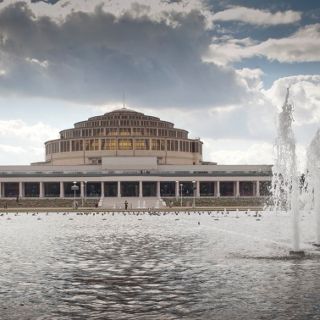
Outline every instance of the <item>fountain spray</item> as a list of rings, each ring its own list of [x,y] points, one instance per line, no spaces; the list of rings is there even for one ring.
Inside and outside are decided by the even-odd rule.
[[[287,90],[285,101],[279,116],[278,130],[276,142],[276,155],[275,164],[273,168],[273,174],[272,187],[275,210],[278,211],[282,210],[291,211],[292,219],[292,251],[289,253],[303,255],[303,251],[300,251],[299,213],[299,188],[296,159],[296,146],[294,134],[292,129],[293,115],[293,105],[289,101],[289,87]]]
[[[316,220],[316,241],[315,245],[320,247],[320,193],[319,195],[320,187],[320,130],[318,130],[315,135],[308,148],[307,153],[307,168],[308,172],[307,174],[308,188],[308,192],[313,198],[314,205],[313,207],[314,213]]]

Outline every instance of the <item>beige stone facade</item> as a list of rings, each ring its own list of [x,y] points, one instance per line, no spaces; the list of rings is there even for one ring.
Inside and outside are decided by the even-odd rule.
[[[202,142],[198,139],[188,139],[188,131],[175,128],[173,124],[169,122],[163,121],[156,117],[149,116],[124,108],[119,110],[113,111],[97,117],[90,118],[86,121],[76,123],[72,129],[64,130],[60,132],[60,139],[49,141],[45,143],[46,153],[46,164],[57,165],[73,165],[100,164],[103,157],[156,157],[159,164],[177,164],[181,165],[188,164],[200,164],[202,160]]]

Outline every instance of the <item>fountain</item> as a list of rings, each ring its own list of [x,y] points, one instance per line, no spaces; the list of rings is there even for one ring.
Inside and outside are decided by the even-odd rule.
[[[300,256],[304,256],[304,252],[300,248],[299,214],[299,186],[296,160],[295,139],[292,128],[293,116],[293,105],[289,101],[289,88],[288,88],[284,104],[279,115],[278,132],[276,142],[276,157],[273,169],[272,190],[275,210],[278,211],[280,210],[291,211],[292,219],[292,249],[289,254]]]
[[[320,130],[318,130],[315,135],[315,136],[311,142],[307,151],[307,179],[306,177],[307,186],[306,190],[309,195],[310,202],[313,203],[313,209],[316,220],[316,241],[315,246],[320,246],[320,196],[319,192],[320,188],[320,146]]]

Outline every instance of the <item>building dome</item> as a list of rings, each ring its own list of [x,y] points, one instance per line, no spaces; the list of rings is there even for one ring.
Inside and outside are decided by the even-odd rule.
[[[161,120],[157,117],[151,116],[125,108],[121,108],[104,114],[104,115],[92,117],[85,121],[79,122],[74,124],[74,128],[64,130],[60,132],[60,139],[45,142],[46,154],[46,161],[53,165],[64,165],[100,164],[103,157],[127,156],[146,157],[156,157],[159,164],[199,164],[202,160],[202,142],[198,139],[188,139],[188,131],[175,128],[173,123]]]

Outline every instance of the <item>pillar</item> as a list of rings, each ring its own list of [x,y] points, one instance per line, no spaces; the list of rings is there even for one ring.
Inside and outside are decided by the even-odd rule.
[[[157,198],[161,198],[161,192],[160,181],[157,181]]]
[[[64,183],[62,182],[60,182],[60,198],[64,198]]]
[[[82,180],[80,183],[80,195],[82,199],[83,199],[85,195],[84,192],[84,183]]]
[[[105,186],[103,180],[101,183],[101,198],[103,198],[105,194],[105,187],[104,189]]]
[[[259,197],[260,197],[260,185],[259,181],[256,181],[256,196]]]
[[[22,198],[24,195],[23,188],[24,186],[22,182],[19,182],[19,198]]]
[[[196,181],[196,191],[195,192],[197,193],[195,194],[197,198],[200,197],[200,181]]]
[[[176,181],[175,190],[175,194],[176,198],[179,198],[180,194],[179,189],[180,188],[179,185],[179,181]]]
[[[2,198],[2,183],[0,181],[0,198]]]
[[[121,196],[121,183],[119,180],[117,183],[117,189],[118,189],[117,193],[117,197],[120,198]]]
[[[220,181],[217,181],[216,184],[215,193],[217,198],[218,197],[219,199],[220,195]]]
[[[42,198],[44,197],[44,184],[45,183],[41,182],[39,184],[39,197]]]
[[[238,197],[240,196],[240,186],[239,181],[236,181],[235,184],[236,188],[235,189],[235,196]]]
[[[139,181],[139,198],[142,198],[143,197],[142,182],[143,181]]]

